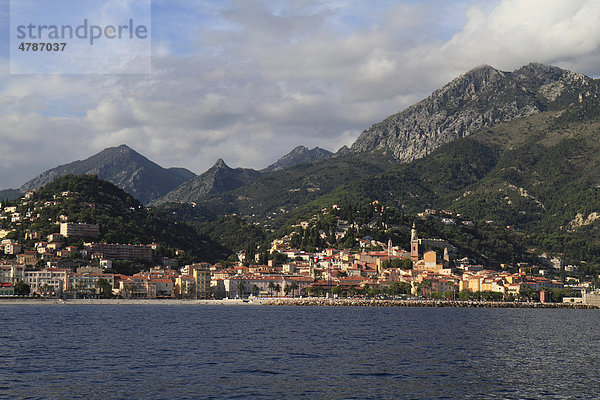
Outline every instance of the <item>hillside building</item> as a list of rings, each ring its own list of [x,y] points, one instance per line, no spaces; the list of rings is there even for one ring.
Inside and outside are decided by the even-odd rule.
[[[97,224],[73,223],[71,222],[60,223],[60,234],[65,237],[99,237],[99,225]]]
[[[152,250],[150,247],[143,245],[117,244],[109,243],[85,243],[84,247],[88,252],[90,254],[97,254],[100,259],[107,259],[126,260],[139,258],[145,260],[152,260]]]

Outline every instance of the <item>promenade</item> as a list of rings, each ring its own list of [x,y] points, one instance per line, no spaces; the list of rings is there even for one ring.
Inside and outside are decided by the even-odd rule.
[[[175,306],[180,305],[241,305],[261,305],[265,300],[258,299],[250,301],[238,299],[205,300],[187,299],[64,299],[30,299],[26,298],[20,299],[8,298],[0,299],[0,306],[5,305],[171,305]]]

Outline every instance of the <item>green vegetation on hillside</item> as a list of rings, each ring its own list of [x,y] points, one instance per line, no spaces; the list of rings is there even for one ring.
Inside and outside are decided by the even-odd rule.
[[[18,206],[18,210],[24,215],[28,212],[34,214],[34,220],[13,225],[17,232],[17,237],[22,238],[26,231],[36,231],[45,236],[59,231],[58,222],[63,221],[100,224],[100,234],[99,238],[67,238],[67,244],[81,245],[84,240],[114,243],[145,244],[156,243],[165,248],[188,250],[195,259],[208,261],[220,259],[227,255],[227,251],[212,241],[206,236],[200,235],[190,226],[171,221],[163,216],[161,212],[145,208],[141,203],[118,187],[93,175],[68,175],[56,179],[39,190],[32,199],[23,203],[17,200],[12,203]]]

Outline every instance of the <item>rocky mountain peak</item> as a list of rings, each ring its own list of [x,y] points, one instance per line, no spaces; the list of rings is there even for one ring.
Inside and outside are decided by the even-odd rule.
[[[392,116],[362,132],[350,150],[355,153],[381,151],[401,161],[410,161],[422,157],[443,144],[471,134],[478,130],[517,118],[529,116],[551,109],[561,109],[570,104],[590,95],[589,90],[590,78],[555,67],[533,63],[511,72],[500,71],[488,65],[482,65],[458,77],[420,102]]]
[[[336,157],[338,157],[349,153],[350,152],[350,148],[346,145],[344,145],[333,155]]]
[[[114,147],[110,147],[103,150],[91,157],[114,157],[133,156],[140,155],[138,153],[128,146],[124,144]]]
[[[259,178],[261,173],[252,169],[236,168],[229,168],[220,157],[210,169],[192,179],[185,182],[155,202],[155,204],[167,203],[171,202],[178,203],[193,202],[207,195],[226,192],[234,190]]]
[[[135,151],[125,144],[115,147],[107,148],[84,160],[80,160],[56,167],[46,171],[22,185],[20,191],[36,190],[57,178],[67,175],[95,175],[116,185],[132,195],[143,203],[148,203],[164,195],[186,181],[196,176],[192,172],[182,168],[166,169],[153,162]]]
[[[119,151],[131,152],[133,151],[130,147],[125,144],[122,144],[118,146],[115,148],[121,150]]]
[[[223,159],[219,158],[215,163],[212,168],[217,169],[230,169],[230,167],[226,165],[226,164]]]
[[[282,157],[276,162],[268,166],[264,171],[269,172],[283,169],[295,165],[309,163],[330,158],[334,155],[327,150],[317,147],[309,150],[306,146],[300,145],[295,148],[287,154]]]
[[[288,154],[301,154],[306,152],[310,150],[305,146],[301,145],[296,147]]]

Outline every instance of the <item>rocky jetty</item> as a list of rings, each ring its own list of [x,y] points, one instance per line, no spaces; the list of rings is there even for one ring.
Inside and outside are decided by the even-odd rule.
[[[481,301],[462,301],[440,300],[387,300],[365,299],[347,299],[307,298],[283,298],[279,299],[272,299],[264,301],[263,304],[268,305],[301,306],[346,306],[369,307],[456,307],[479,308],[556,308],[579,309],[598,309],[599,307],[591,305],[576,303],[551,303],[529,302],[503,302]]]

